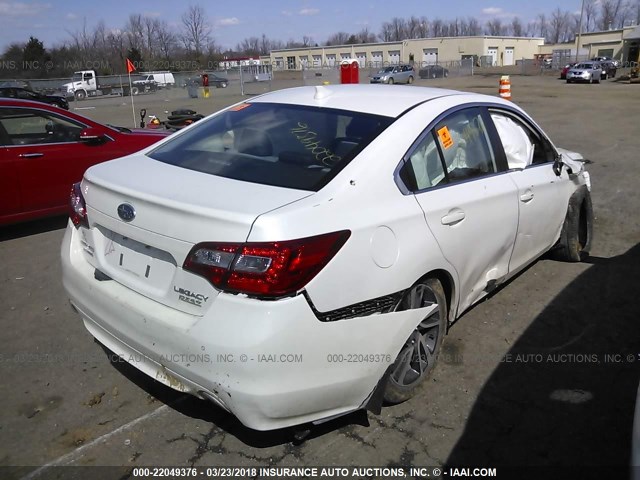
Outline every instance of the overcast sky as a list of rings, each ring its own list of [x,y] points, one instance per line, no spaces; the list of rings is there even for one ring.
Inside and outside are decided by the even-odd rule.
[[[557,7],[572,12],[579,12],[582,0],[403,0],[399,1],[385,0],[354,1],[340,0],[286,0],[282,1],[254,0],[212,0],[192,3],[202,5],[208,14],[216,43],[224,48],[232,48],[244,38],[265,34],[271,38],[285,41],[289,39],[300,40],[303,35],[311,36],[315,42],[321,44],[333,33],[340,31],[354,33],[365,27],[378,35],[382,23],[394,17],[425,16],[429,18],[449,19],[475,17],[483,24],[487,20],[498,16],[507,22],[518,15],[525,25],[540,13],[550,14]],[[97,0],[33,1],[0,1],[0,45],[2,49],[12,42],[24,42],[32,35],[43,41],[49,47],[69,39],[69,33],[81,29],[84,20],[90,28],[102,19],[109,28],[122,28],[130,14],[137,13],[162,19],[179,28],[180,17],[190,3],[177,0],[137,0],[130,2]]]

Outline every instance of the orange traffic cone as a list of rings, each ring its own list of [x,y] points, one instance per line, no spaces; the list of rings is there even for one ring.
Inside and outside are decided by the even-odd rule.
[[[499,96],[506,100],[511,100],[511,85],[510,80],[508,74],[501,77],[499,85]]]

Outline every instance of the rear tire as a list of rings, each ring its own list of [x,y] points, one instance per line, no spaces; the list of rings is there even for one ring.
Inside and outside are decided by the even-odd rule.
[[[413,76],[409,76],[408,80],[408,84],[412,84],[414,80],[414,77]]]
[[[418,282],[406,292],[396,307],[396,311],[420,308],[436,304],[437,308],[421,321],[408,338],[390,369],[383,396],[385,402],[395,404],[403,402],[412,397],[431,375],[437,361],[438,356],[446,330],[447,320],[447,306],[445,293],[439,280],[435,278],[427,278]]]
[[[560,237],[556,246],[552,252],[552,256],[557,260],[569,262],[578,262],[587,257],[591,247],[593,232],[593,208],[590,193],[586,186],[581,186],[572,196],[570,199],[565,219]]]
[[[390,85],[394,84],[394,80],[393,78],[389,78],[388,82],[386,82]]]
[[[76,100],[82,100],[86,98],[86,92],[83,90],[77,90],[74,95]]]

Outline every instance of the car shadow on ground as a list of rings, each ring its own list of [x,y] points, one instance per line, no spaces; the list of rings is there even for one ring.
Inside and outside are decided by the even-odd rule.
[[[630,446],[635,401],[640,369],[640,307],[638,301],[638,279],[640,275],[640,243],[624,254],[608,259],[593,257],[584,260],[592,266],[579,276],[550,303],[519,338],[484,385],[468,418],[465,429],[446,462],[451,467],[470,466],[512,467],[517,470],[526,469],[533,474],[541,473],[530,467],[558,467],[567,474],[576,468],[592,466],[614,468],[626,478],[630,457]]]
[[[10,240],[16,239],[65,228],[68,220],[68,215],[62,215],[53,217],[22,223],[5,226],[0,227],[0,242]]]
[[[290,443],[295,445],[350,425],[356,425],[369,426],[367,412],[362,410],[351,413],[312,427],[303,438],[296,437],[310,425],[267,431],[254,430],[243,425],[236,417],[210,402],[177,391],[148,376],[119,357],[105,346],[94,340],[104,351],[113,367],[129,380],[134,383],[152,397],[185,416],[204,421],[221,430],[234,436],[247,445],[254,448],[266,448]]]

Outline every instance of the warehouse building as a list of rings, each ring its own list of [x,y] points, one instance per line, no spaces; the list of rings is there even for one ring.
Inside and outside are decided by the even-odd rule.
[[[309,68],[335,67],[345,61],[356,60],[361,68],[369,67],[374,68],[390,65],[412,63],[421,66],[438,63],[450,63],[471,58],[486,65],[503,66],[515,65],[520,59],[533,59],[544,42],[544,38],[515,37],[473,36],[471,37],[446,37],[403,40],[405,41],[329,46],[321,46],[275,50],[270,53],[270,62],[276,70],[299,70]]]
[[[622,65],[628,66],[630,62],[636,62],[640,51],[640,26],[630,26],[619,29],[584,33],[577,35],[573,42],[558,44],[546,44],[541,46],[537,56],[542,58],[551,56],[561,64],[573,61],[577,58],[581,60],[597,57],[610,57],[620,61]]]

